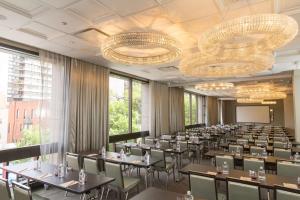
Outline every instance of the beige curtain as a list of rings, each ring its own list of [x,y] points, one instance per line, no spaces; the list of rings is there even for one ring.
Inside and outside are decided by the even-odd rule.
[[[169,88],[169,117],[170,133],[175,133],[175,132],[184,130],[184,90],[185,89],[181,88],[171,87],[173,88]]]
[[[109,85],[109,70],[105,68],[75,59],[71,59],[70,86],[70,102],[69,131],[69,150],[72,152],[79,152],[89,150],[99,150],[103,145],[107,145],[108,135],[108,107]]]
[[[206,99],[206,124],[207,126],[216,125],[218,122],[218,107],[217,98],[215,97],[208,96]]]
[[[150,130],[150,135],[153,137],[157,137],[161,135],[163,133],[169,133],[169,99],[168,86],[164,84],[153,81],[150,81],[150,105],[150,126],[149,124]]]

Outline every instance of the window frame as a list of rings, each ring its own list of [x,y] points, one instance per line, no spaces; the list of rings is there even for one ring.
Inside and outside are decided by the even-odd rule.
[[[195,124],[201,123],[205,123],[206,109],[206,97],[205,95],[201,95],[190,91],[185,90],[184,93],[185,94],[187,94],[189,99],[189,118],[190,124],[185,124],[185,126],[190,125],[194,125],[193,116],[197,118],[194,120],[198,123]],[[202,98],[202,105],[201,105],[203,110],[202,111],[202,120],[200,123],[199,118],[199,114],[198,116],[199,110],[199,98]],[[192,104],[192,98],[194,95],[196,103],[196,108],[195,113],[193,113]],[[185,106],[184,107],[185,109]]]

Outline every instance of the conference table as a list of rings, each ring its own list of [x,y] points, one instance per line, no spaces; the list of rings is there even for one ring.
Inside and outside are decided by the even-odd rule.
[[[222,148],[227,149],[228,149],[230,144],[235,145],[240,145],[242,144],[230,143],[222,143],[218,145]],[[298,143],[294,145],[292,143],[293,147],[291,149],[293,154],[294,153],[298,153],[296,152],[300,153],[300,148],[298,147],[294,147],[298,145]],[[250,150],[250,146],[259,146],[257,145],[242,145],[244,150],[249,152]],[[267,152],[269,153],[273,153],[274,147],[269,145],[266,148]]]
[[[264,181],[260,181],[257,179],[253,179],[249,176],[249,172],[248,171],[238,170],[236,169],[230,170],[228,174],[226,174],[218,173],[216,167],[208,165],[198,164],[190,164],[180,169],[180,173],[188,175],[192,173],[204,173],[212,175],[215,175],[216,180],[220,180],[225,181],[227,177],[229,177],[239,179],[243,179],[249,181],[254,181],[259,182],[260,186],[267,189],[274,189],[275,184],[276,185],[281,185],[287,187],[294,187],[300,189],[297,181],[297,177],[285,177],[272,174],[266,174],[266,178]]]
[[[147,189],[138,194],[132,198],[130,199],[133,200],[154,200],[152,199],[159,200],[184,200],[184,194],[182,194],[165,190],[160,189],[152,187],[151,187]],[[195,198],[193,199],[196,200],[201,200],[203,199]]]
[[[95,153],[87,154],[84,155],[82,153],[81,156],[93,159],[98,159],[110,162],[119,163],[119,164],[133,166],[139,168],[143,168],[146,170],[144,178],[145,178],[145,183],[146,189],[148,186],[148,176],[149,174],[147,173],[150,168],[157,163],[161,161],[161,160],[154,158],[150,156],[149,161],[150,162],[147,162],[145,161],[143,156],[139,156],[127,154],[122,158],[119,153],[113,152],[106,152],[106,155],[104,156],[100,154]]]
[[[79,181],[79,171],[75,170],[70,170],[65,173],[64,177],[58,177],[56,173],[57,171],[57,166],[52,164],[44,163],[41,164],[41,168],[39,170],[35,169],[35,162],[28,162],[24,163],[6,166],[2,166],[1,168],[6,171],[26,178],[29,180],[31,180],[52,186],[71,193],[79,194],[81,199],[85,199],[87,198],[86,194],[95,189],[99,189],[103,186],[115,180],[112,178],[101,175],[98,175],[86,173],[86,183],[83,185],[79,184],[78,179]]]

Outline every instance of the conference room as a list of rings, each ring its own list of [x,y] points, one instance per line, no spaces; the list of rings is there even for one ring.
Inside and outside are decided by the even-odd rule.
[[[300,37],[299,33],[300,13],[300,0],[0,0],[0,200],[208,200],[300,200],[300,97]]]

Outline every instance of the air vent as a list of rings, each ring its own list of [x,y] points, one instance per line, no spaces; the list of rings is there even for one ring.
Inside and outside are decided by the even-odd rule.
[[[74,36],[75,36],[86,41],[90,43],[95,44],[96,41],[98,45],[102,43],[102,41],[106,39],[108,36],[109,35],[100,30],[95,28],[88,28],[74,34]]]
[[[47,39],[47,36],[44,34],[28,28],[21,28],[17,30],[19,30],[19,31],[29,34],[33,36],[38,37],[42,39]]]
[[[178,68],[174,66],[169,66],[167,67],[161,67],[157,69],[164,72],[173,72],[178,71]]]

